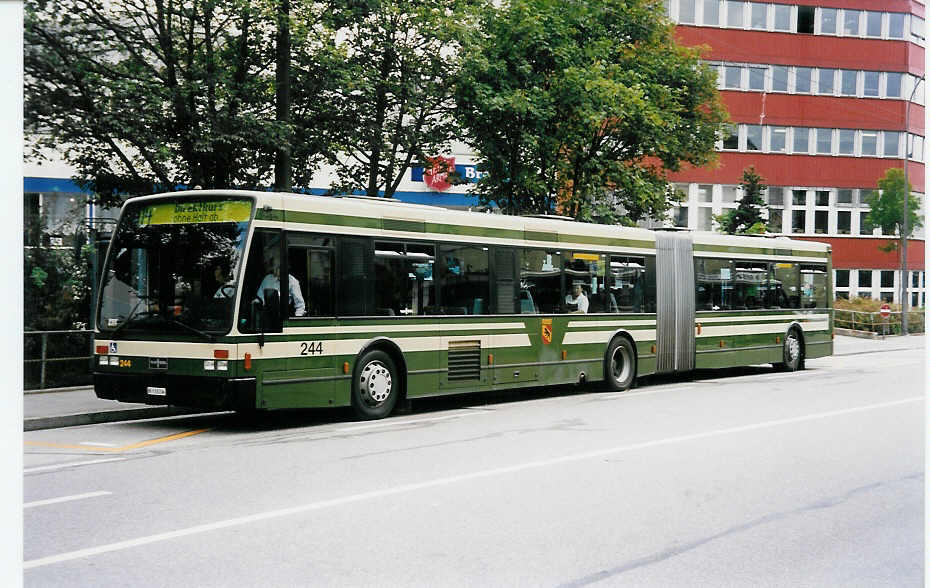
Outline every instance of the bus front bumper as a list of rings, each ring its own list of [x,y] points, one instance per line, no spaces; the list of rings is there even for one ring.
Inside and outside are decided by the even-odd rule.
[[[94,388],[97,398],[115,400],[122,402],[156,405],[168,405],[215,410],[248,410],[256,408],[256,378],[223,378],[163,375],[158,377],[147,375],[125,374],[107,374],[93,373]]]

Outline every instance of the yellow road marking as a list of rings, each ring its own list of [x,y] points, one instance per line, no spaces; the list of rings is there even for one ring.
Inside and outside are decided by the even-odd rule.
[[[144,447],[155,444],[179,439],[199,434],[207,431],[211,429],[199,429],[144,441],[120,447],[94,447],[85,445],[69,444],[62,444],[49,442],[33,441],[25,441],[24,445],[64,449],[78,449],[88,451],[101,452],[118,452],[127,451]]]

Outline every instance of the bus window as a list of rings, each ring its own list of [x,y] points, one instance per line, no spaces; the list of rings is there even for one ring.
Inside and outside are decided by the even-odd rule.
[[[827,297],[826,266],[818,264],[803,264],[800,269],[801,285],[800,294],[801,308],[827,308]]]
[[[473,246],[441,245],[438,265],[442,306],[438,309],[440,314],[488,314],[488,305],[490,298],[489,267],[489,247]]]
[[[606,284],[606,255],[594,253],[574,252],[566,252],[564,256],[564,265],[563,269],[566,290],[565,303],[567,312],[579,312],[598,313],[607,312],[608,299]],[[573,300],[573,288],[577,285],[581,285],[581,293],[587,301],[586,309]]]
[[[644,257],[634,257],[611,256],[610,265],[610,285],[606,295],[604,312],[644,312],[646,266]]]
[[[766,296],[766,289],[768,282],[768,263],[736,260],[733,277],[734,301],[734,307],[741,309],[757,309],[764,307]]]
[[[339,241],[337,274],[338,280],[338,305],[337,314],[344,316],[366,316],[371,314],[371,255],[371,241],[365,238],[341,237]]]
[[[280,230],[256,229],[251,242],[249,256],[245,269],[239,314],[239,330],[244,333],[267,332],[280,332],[281,325],[270,320],[268,304],[277,298],[280,311],[280,260],[281,240]],[[277,295],[272,295],[271,291],[276,291]]]
[[[332,275],[332,251],[327,249],[313,249],[301,247],[292,247],[288,249],[289,273],[296,278],[303,296],[305,307],[305,316],[333,316]],[[296,316],[294,306],[290,305],[291,316]]]
[[[375,294],[375,315],[402,316],[426,314],[426,309],[434,310],[436,298],[434,290],[433,269],[435,258],[435,250],[433,244],[376,241],[374,262]]]
[[[502,247],[495,247],[493,272],[494,278],[493,286],[494,304],[493,312],[497,314],[512,314],[520,311],[515,308],[516,296],[515,287],[516,283],[515,278],[516,264],[515,259],[515,250]]]
[[[520,282],[519,312],[523,314],[551,314],[560,312],[562,306],[560,253],[556,251],[537,249],[527,249],[522,251]]]
[[[696,310],[731,310],[734,306],[733,278],[732,276],[733,270],[729,260],[713,259],[695,259]]]
[[[800,308],[800,298],[798,264],[778,262],[774,264],[774,270],[773,268],[775,306],[782,308]]]

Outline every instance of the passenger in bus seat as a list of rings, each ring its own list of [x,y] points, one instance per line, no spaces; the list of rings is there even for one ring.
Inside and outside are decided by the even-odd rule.
[[[576,313],[587,313],[589,305],[588,299],[582,289],[583,282],[577,280],[572,283],[572,292],[566,295],[565,302],[572,308],[569,312]]]
[[[260,285],[256,297],[264,303],[264,293],[266,289],[272,289],[280,293],[279,287],[280,283],[280,261],[276,253],[270,252],[266,259],[266,267],[267,273]],[[288,275],[289,304],[293,307],[293,316],[303,317],[306,313],[304,300],[302,296],[299,281],[292,275]]]

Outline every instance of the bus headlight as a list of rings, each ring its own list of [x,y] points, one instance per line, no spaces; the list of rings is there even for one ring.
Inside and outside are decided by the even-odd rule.
[[[216,362],[216,366],[217,370],[226,371],[228,370],[228,361],[226,360],[219,360]]]
[[[99,365],[109,365],[109,357],[104,355],[100,355],[102,356],[99,356]]]
[[[204,362],[204,366],[203,366],[205,371],[211,371],[215,370],[215,361],[213,360],[205,360]]]

